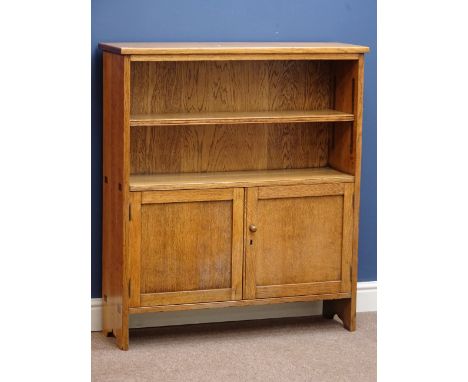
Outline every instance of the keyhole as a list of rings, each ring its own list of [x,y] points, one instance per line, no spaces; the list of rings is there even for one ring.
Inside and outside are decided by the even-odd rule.
[[[254,244],[253,243],[253,240],[250,240],[250,245]]]

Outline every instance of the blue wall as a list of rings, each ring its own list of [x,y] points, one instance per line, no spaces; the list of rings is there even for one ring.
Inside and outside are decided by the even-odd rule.
[[[92,275],[92,297],[101,297],[101,197],[102,93],[101,54],[98,49],[99,41],[310,41],[337,41],[370,46],[371,52],[366,56],[363,133],[363,153],[361,199],[361,215],[359,261],[359,281],[376,280],[376,89],[376,59],[377,55],[376,36],[376,0],[157,0],[92,0],[92,30],[91,53],[92,77],[92,123],[91,127],[92,149],[92,241],[91,255]]]

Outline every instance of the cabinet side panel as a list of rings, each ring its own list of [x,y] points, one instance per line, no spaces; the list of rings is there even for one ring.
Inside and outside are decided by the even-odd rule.
[[[356,113],[362,105],[359,102],[358,90],[360,77],[359,74],[359,61],[340,61],[333,64],[334,72],[333,76],[335,85],[333,107],[341,111],[355,114],[355,121],[351,123],[335,123],[331,133],[329,153],[329,162],[330,166],[338,170],[354,175],[356,163],[356,131],[359,117]]]
[[[356,303],[357,289],[358,267],[358,249],[359,227],[360,194],[361,172],[362,136],[363,89],[364,75],[364,57],[362,54],[354,66],[355,84],[353,88],[354,97],[353,108],[355,119],[353,126],[353,137],[355,161],[352,169],[355,175],[354,192],[353,227],[352,271],[351,276],[351,297],[345,299],[333,301],[325,301],[323,307],[323,315],[328,318],[332,317],[336,312],[344,323],[344,327],[353,332],[356,328]],[[333,154],[330,150],[330,166],[340,169],[336,163],[332,163]]]
[[[353,303],[352,309],[355,316],[356,307],[356,303],[358,272],[358,248],[359,230],[360,196],[361,172],[362,144],[362,127],[363,105],[364,75],[364,55],[361,55],[358,64],[358,70],[357,83],[355,91],[356,92],[355,119],[354,139],[355,143],[355,168],[354,172],[355,176],[354,201],[354,209],[353,246],[353,261],[352,284],[352,289]]]
[[[125,350],[128,346],[128,337],[127,298],[124,294],[125,265],[124,258],[126,252],[125,247],[125,232],[126,222],[125,207],[127,203],[129,166],[128,161],[129,151],[128,147],[129,125],[128,101],[129,79],[129,58],[105,52],[103,56],[103,173],[104,180],[103,187],[103,210],[102,287],[104,305],[103,316],[103,330],[116,336],[119,347]]]

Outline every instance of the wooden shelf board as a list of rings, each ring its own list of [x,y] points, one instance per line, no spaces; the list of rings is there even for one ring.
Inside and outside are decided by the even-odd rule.
[[[354,181],[354,176],[337,171],[328,167],[320,168],[298,169],[272,170],[243,171],[221,172],[193,173],[166,174],[146,175],[130,175],[130,191],[141,191],[185,189],[227,188],[234,187],[242,187],[284,185],[301,184],[334,183],[348,183]]]
[[[241,55],[250,53],[253,54],[260,54],[264,53],[273,54],[324,54],[365,53],[369,51],[368,47],[364,46],[335,42],[108,42],[110,43],[103,42],[98,45],[103,50],[119,54],[143,55],[156,54],[162,55],[173,54],[236,54]]]
[[[329,109],[324,110],[302,111],[274,111],[252,112],[220,112],[198,113],[149,114],[147,115],[132,115],[130,121],[130,126],[180,125],[195,125],[218,124],[268,123],[282,123],[305,122],[341,122],[354,120],[354,115],[352,114]]]

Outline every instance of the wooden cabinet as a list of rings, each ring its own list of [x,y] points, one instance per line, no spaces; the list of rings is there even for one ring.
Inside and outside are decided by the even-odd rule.
[[[242,188],[227,188],[224,189],[134,192],[132,205],[131,228],[129,239],[134,245],[131,249],[129,258],[130,306],[136,307],[145,306],[236,300],[242,299],[243,240],[244,191]]]
[[[352,232],[353,211],[352,207],[353,185],[338,183],[306,186],[301,185],[251,188],[247,190],[247,223],[245,297],[251,299],[260,298],[343,293],[349,293],[351,289]]]
[[[322,300],[324,318],[339,315],[347,329],[355,330],[363,75],[365,47],[336,43],[102,43],[104,76],[103,163],[103,332],[115,335],[119,348],[128,349],[128,315],[139,313]]]

